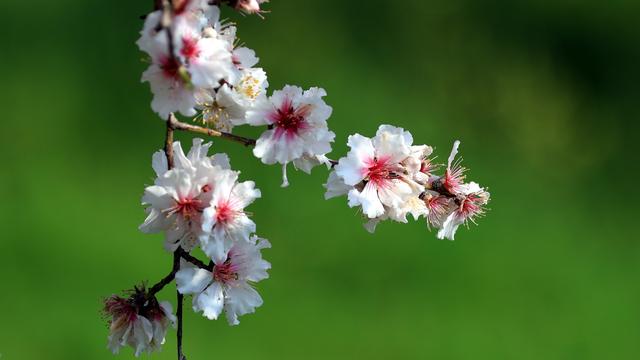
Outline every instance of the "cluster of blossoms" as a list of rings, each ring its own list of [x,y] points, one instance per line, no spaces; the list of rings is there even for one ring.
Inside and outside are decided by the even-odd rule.
[[[267,278],[266,271],[271,265],[261,258],[259,250],[270,246],[268,242],[255,236],[256,226],[244,209],[262,195],[252,181],[238,182],[239,173],[230,169],[228,158],[225,154],[218,154],[208,157],[207,153],[211,144],[202,144],[202,139],[194,139],[192,148],[185,156],[178,141],[173,144],[175,167],[169,171],[166,167],[166,158],[162,150],[154,154],[153,166],[158,176],[154,185],[147,187],[142,200],[147,207],[148,217],[140,227],[141,232],[150,233],[163,232],[165,236],[165,248],[172,252],[180,249],[190,253],[198,245],[214,265],[211,269],[201,269],[209,274],[208,280],[215,282],[220,291],[224,290],[225,296],[218,292],[214,298],[210,290],[194,298],[194,310],[201,311],[210,319],[216,319],[220,313],[220,307],[224,302],[227,319],[233,325],[238,323],[236,316],[251,312],[263,302],[260,297],[248,284]],[[176,275],[179,291],[184,294],[193,294],[194,286],[204,281],[202,272],[194,272],[192,268],[182,266]]]
[[[453,240],[457,228],[483,215],[490,194],[476,183],[465,181],[465,170],[456,159],[459,143],[455,143],[443,175],[435,175],[440,166],[433,162],[431,146],[413,144],[412,135],[404,129],[388,125],[381,125],[375,137],[369,138],[356,134],[348,138],[349,153],[338,161],[327,159],[335,134],[328,129],[327,121],[333,110],[322,100],[327,94],[323,89],[314,87],[307,90],[288,85],[267,95],[268,82],[265,71],[257,66],[258,60],[254,51],[238,44],[235,26],[220,20],[220,9],[216,4],[225,3],[245,13],[261,14],[260,4],[265,0],[155,0],[164,7],[148,15],[137,44],[149,57],[151,63],[141,80],[149,83],[153,96],[150,108],[166,121],[167,130],[164,149],[152,154],[152,167],[157,175],[152,185],[146,187],[142,199],[147,217],[139,228],[143,233],[164,233],[166,250],[174,255],[172,272],[150,288],[138,285],[124,297],[113,295],[105,300],[104,312],[110,319],[109,347],[115,354],[124,346],[133,347],[136,356],[159,349],[170,325],[178,324],[178,360],[184,359],[181,348],[183,296],[191,296],[193,310],[214,321],[223,313],[230,325],[239,325],[239,316],[254,312],[264,302],[253,285],[267,277],[271,265],[262,258],[262,249],[269,248],[270,243],[256,235],[256,225],[245,209],[262,195],[253,181],[239,182],[239,172],[232,170],[227,154],[208,155],[212,145],[197,137],[186,154],[179,141],[173,141],[174,130],[183,130],[230,139],[253,147],[253,154],[266,164],[281,164],[283,171],[283,186],[288,186],[287,167],[290,162],[294,167],[308,173],[317,165],[325,164],[331,171],[326,185],[326,198],[347,195],[349,207],[359,207],[367,220],[365,227],[372,233],[380,221],[388,219],[405,223],[410,213],[416,220],[424,216],[428,226],[438,229],[437,238]],[[158,302],[155,295],[174,279],[178,293],[178,304],[175,317],[169,302]],[[230,133],[239,125],[262,126],[266,128],[256,141]],[[175,112],[203,125],[181,123],[174,117]],[[204,263],[192,254],[201,251],[208,260]]]
[[[380,221],[389,219],[406,224],[408,213],[416,220],[425,216],[428,226],[438,229],[438,238],[452,240],[459,225],[469,222],[475,222],[476,218],[484,214],[484,208],[489,200],[489,193],[474,182],[465,183],[465,170],[455,158],[458,151],[459,141],[455,142],[443,176],[439,176],[435,174],[439,167],[430,157],[433,150],[429,145],[413,145],[413,136],[404,129],[388,125],[381,125],[374,138],[368,138],[359,134],[351,135],[348,140],[349,152],[346,157],[341,158],[330,174],[327,182],[325,198],[347,195],[350,208],[360,206],[368,221],[364,226],[372,233]]]
[[[312,88],[305,91],[298,87],[289,85],[267,96],[268,81],[264,70],[256,66],[259,60],[254,51],[238,44],[235,25],[221,22],[219,6],[211,5],[205,0],[186,0],[175,10],[170,33],[158,25],[163,15],[161,9],[148,15],[137,45],[150,56],[151,66],[143,73],[142,81],[149,83],[153,94],[152,109],[165,120],[174,112],[199,120],[207,127],[230,133],[234,127],[239,125],[264,126],[268,127],[257,141],[253,154],[267,164],[280,163],[283,167],[283,186],[288,185],[286,170],[287,163],[293,163],[296,168],[308,172],[316,165],[329,162],[325,156],[330,150],[335,134],[328,130],[327,121],[333,110],[321,99],[327,94],[322,88]],[[236,8],[252,13],[260,12],[258,1],[235,1]]]
[[[260,296],[251,285],[266,278],[270,264],[261,258],[261,250],[270,247],[269,242],[254,235],[256,226],[245,211],[246,207],[262,195],[252,181],[238,182],[239,172],[231,170],[228,157],[224,154],[207,155],[211,144],[196,138],[189,152],[185,155],[179,142],[173,142],[174,165],[170,170],[164,150],[153,154],[152,165],[157,176],[153,185],[146,187],[142,200],[148,216],[139,229],[145,233],[163,233],[165,237],[165,248],[173,253],[186,254],[174,274],[178,290],[182,294],[193,295],[193,310],[202,312],[205,317],[215,320],[224,311],[230,325],[239,325],[238,316],[251,313],[263,303]],[[162,304],[162,312],[153,307],[149,310],[149,304],[158,304],[154,295],[141,288],[128,299],[113,296],[106,300],[105,310],[108,315],[113,317],[109,347],[115,353],[124,345],[133,346],[137,355],[143,352],[156,350],[163,342],[167,327],[172,321],[164,321],[164,316],[172,320],[171,306]],[[209,266],[199,262],[191,263],[184,259],[194,259],[189,254],[198,246],[210,260]],[[146,336],[149,329],[153,336]],[[146,326],[151,321],[153,327]]]

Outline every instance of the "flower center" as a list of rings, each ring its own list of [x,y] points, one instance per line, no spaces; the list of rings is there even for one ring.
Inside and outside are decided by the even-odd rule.
[[[216,223],[223,223],[223,224],[231,222],[238,214],[239,212],[232,207],[230,205],[227,201],[222,203],[217,206]]]
[[[466,196],[461,202],[459,206],[458,213],[462,218],[467,219],[473,222],[479,216],[483,215],[484,211],[483,207],[482,207],[484,199],[480,195],[472,193]]]
[[[200,50],[198,46],[197,41],[194,37],[184,36],[182,39],[182,43],[181,54],[188,60],[192,60],[198,57],[200,53]]]
[[[306,118],[312,110],[312,105],[308,104],[295,108],[290,99],[285,99],[280,107],[269,117],[276,129],[275,136],[278,138],[285,134],[287,138],[291,138],[296,135],[302,130],[306,129],[308,126]]]
[[[385,157],[379,158],[375,157],[364,162],[367,167],[363,170],[366,181],[367,180],[373,182],[377,187],[385,186],[389,180],[399,177],[397,173],[394,171],[395,167],[391,164],[389,164],[389,158]]]
[[[178,75],[180,65],[177,61],[177,60],[171,57],[166,57],[161,60],[160,65],[161,68],[165,77],[172,79],[179,79],[179,73]]]
[[[254,77],[249,75],[241,79],[239,89],[240,92],[245,95],[248,99],[254,100],[260,95],[261,91],[260,85],[260,81]]]
[[[442,183],[446,190],[453,194],[457,194],[460,190],[460,186],[464,183],[465,175],[465,168],[460,165],[459,161],[447,168],[444,175]]]
[[[180,214],[183,218],[188,219],[195,215],[201,211],[201,204],[199,200],[195,198],[184,198],[179,200],[172,211],[172,213],[176,213]]]
[[[218,282],[223,283],[227,283],[238,278],[236,267],[232,264],[230,260],[226,260],[223,264],[219,265],[215,265],[213,269],[213,278]]]

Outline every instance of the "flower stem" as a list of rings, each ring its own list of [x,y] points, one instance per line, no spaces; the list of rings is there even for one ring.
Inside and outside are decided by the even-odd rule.
[[[213,137],[218,137],[240,143],[248,147],[255,146],[257,140],[224,132],[195,125],[185,123],[179,121],[172,113],[168,120],[168,126],[175,130],[185,131],[207,135]]]

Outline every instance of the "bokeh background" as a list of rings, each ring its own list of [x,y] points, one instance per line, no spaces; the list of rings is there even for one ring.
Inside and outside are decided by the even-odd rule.
[[[382,224],[374,236],[364,231],[357,213],[343,199],[324,201],[322,185],[328,172],[318,167],[311,176],[291,172],[291,188],[280,189],[280,168],[265,166],[238,144],[214,140],[216,151],[229,153],[243,179],[255,179],[264,196],[251,207],[260,235],[271,240],[274,248],[264,253],[273,266],[270,279],[258,285],[266,304],[235,327],[186,311],[184,348],[189,359],[637,359],[640,353],[640,242],[637,233],[640,36],[640,1],[518,1],[502,0],[408,1],[273,0],[265,20],[224,13],[239,24],[240,39],[258,52],[273,90],[287,84],[325,87],[334,112],[329,125],[338,134],[332,157],[344,155],[348,133],[374,134],[380,122],[409,128],[417,142],[432,144],[443,162],[457,138],[471,179],[491,188],[491,210],[476,228],[460,229],[455,242],[437,240],[422,222]],[[162,248],[162,237],[145,235],[136,229],[145,216],[139,202],[145,184],[152,183],[151,154],[162,146],[164,123],[151,111],[149,86],[138,81],[145,66],[134,44],[151,1],[4,1],[0,2],[2,130],[0,180],[0,353],[3,359],[114,359],[106,348],[107,326],[100,314],[101,298],[144,280],[154,282],[168,272],[172,258]],[[170,331],[166,347],[154,359],[175,359],[175,331]],[[174,291],[164,290],[160,296],[175,303]],[[257,135],[255,129],[237,128],[238,134]],[[117,358],[132,358],[127,348]],[[189,144],[189,135],[178,135]]]

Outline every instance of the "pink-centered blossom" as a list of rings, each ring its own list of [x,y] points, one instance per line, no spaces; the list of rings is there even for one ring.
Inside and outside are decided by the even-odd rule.
[[[350,187],[348,193],[349,207],[361,206],[364,214],[370,219],[382,217],[390,217],[403,218],[406,211],[403,215],[401,210],[409,198],[417,196],[424,190],[423,186],[412,180],[406,173],[404,162],[412,153],[412,137],[410,133],[400,128],[387,125],[381,125],[373,139],[357,134],[350,136],[348,140],[348,145],[351,149],[346,157],[340,159],[334,170],[335,174],[329,179],[327,196],[331,197],[341,185],[338,179],[346,186]]]
[[[254,288],[252,284],[268,278],[267,271],[271,266],[268,262],[262,259],[261,250],[270,247],[269,241],[253,236],[248,241],[236,242],[222,258],[213,260],[214,264],[212,271],[198,268],[184,261],[176,275],[177,288],[181,293],[193,295],[193,307],[195,311],[200,311],[209,319],[217,319],[223,310],[230,325],[239,325],[238,316],[254,312],[256,308],[262,305],[263,300]]]
[[[246,122],[253,126],[268,125],[268,130],[263,133],[257,141],[253,154],[267,164],[273,164],[278,163],[283,165],[283,186],[287,186],[286,173],[286,167],[288,163],[293,162],[303,168],[321,163],[322,161],[310,162],[314,160],[322,160],[326,154],[331,151],[331,145],[336,135],[328,129],[327,121],[333,110],[321,99],[327,94],[322,88],[312,88],[303,92],[301,88],[294,86],[285,86],[282,90],[274,92],[268,100],[256,105],[254,109],[247,112]]]
[[[214,181],[214,186],[210,200],[203,210],[200,240],[200,246],[207,256],[215,261],[222,261],[233,244],[237,242],[248,242],[252,233],[256,231],[256,225],[249,217],[245,209],[248,205],[261,196],[260,190],[256,189],[254,181],[237,182],[239,173],[231,170],[223,170],[218,173]]]

